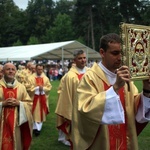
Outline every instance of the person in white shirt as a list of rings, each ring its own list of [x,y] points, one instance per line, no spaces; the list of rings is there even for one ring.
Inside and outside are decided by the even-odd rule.
[[[73,149],[76,150],[82,149],[80,150],[100,150],[98,149],[107,150],[138,150],[138,143],[137,136],[142,130],[150,119],[150,80],[143,80],[143,91],[139,93],[134,83],[130,81],[130,74],[128,66],[121,66],[122,61],[121,48],[121,41],[120,36],[114,33],[110,33],[101,37],[100,44],[100,53],[102,60],[99,64],[95,63],[84,75],[78,86],[77,91],[76,98],[74,102],[73,112],[72,117],[72,133]]]
[[[60,64],[60,68],[58,70],[58,78],[60,81],[63,76],[63,72],[64,72],[61,65]]]

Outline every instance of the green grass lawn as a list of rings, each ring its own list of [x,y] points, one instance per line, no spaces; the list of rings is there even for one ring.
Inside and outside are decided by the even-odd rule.
[[[141,134],[140,134],[138,138],[139,146],[139,150],[149,150],[150,148],[150,125],[148,124]],[[140,91],[142,91],[142,82],[140,81],[136,81],[135,84],[139,90]]]
[[[31,150],[69,150],[69,147],[64,145],[57,140],[58,138],[58,131],[56,128],[56,116],[54,112],[55,112],[56,105],[57,101],[57,90],[59,83],[59,81],[55,81],[51,82],[52,86],[53,86],[51,91],[50,94],[50,99],[49,104],[50,102],[50,113],[47,117],[47,121],[45,123],[44,121],[43,127],[41,133],[39,137],[35,137],[33,136],[32,144],[31,146]],[[139,140],[139,150],[149,150],[150,144],[150,125],[148,125],[140,135],[138,138]],[[138,81],[135,83],[139,90],[140,91],[142,90],[141,87],[142,82]]]

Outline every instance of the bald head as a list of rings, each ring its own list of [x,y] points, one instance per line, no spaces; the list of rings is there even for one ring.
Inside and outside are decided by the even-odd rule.
[[[37,72],[36,71],[36,64],[32,64],[31,67],[32,74],[33,73]]]
[[[6,63],[5,65],[4,63],[3,70],[5,70],[6,68],[13,67],[16,71],[16,66],[14,64],[10,63]]]
[[[33,63],[32,62],[28,62],[27,65],[27,69],[31,70],[31,67]]]
[[[10,63],[6,63],[3,67],[3,72],[4,78],[6,82],[13,82],[15,77],[16,70],[16,66],[14,64]]]

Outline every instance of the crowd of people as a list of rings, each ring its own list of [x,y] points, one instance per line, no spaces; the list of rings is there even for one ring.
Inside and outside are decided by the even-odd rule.
[[[36,64],[32,62],[28,62],[26,66],[22,65],[15,66],[13,63],[6,63],[0,66],[0,145],[0,149],[4,150],[9,149],[21,150],[30,148],[33,134],[39,136],[44,122],[46,121],[46,117],[49,113],[49,93],[52,88],[51,81],[60,80],[60,83],[57,91],[58,97],[55,113],[57,117],[58,140],[64,144],[69,146],[71,150],[123,150],[138,150],[138,142],[137,137],[150,120],[150,79],[143,80],[143,90],[140,94],[133,81],[130,81],[130,74],[129,67],[121,64],[122,62],[122,57],[121,53],[122,49],[120,36],[114,33],[109,33],[109,34],[102,36],[100,40],[100,53],[102,60],[99,62],[95,62],[88,66],[86,60],[86,53],[81,49],[75,50],[73,54],[73,61],[68,64],[68,68],[64,69],[61,64],[50,65],[45,69],[43,64],[41,63]]]

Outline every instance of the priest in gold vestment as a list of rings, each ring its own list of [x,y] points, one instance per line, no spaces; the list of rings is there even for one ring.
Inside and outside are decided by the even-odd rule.
[[[121,66],[121,40],[119,35],[112,33],[102,36],[100,43],[100,53],[102,60],[99,64],[94,64],[84,75],[77,89],[77,93],[73,110],[72,121],[72,131],[73,149],[76,150],[138,150],[138,141],[137,137],[138,135],[150,120],[150,80],[143,80],[143,91],[139,94],[135,85],[130,81],[130,77],[129,68],[126,66]]]
[[[52,87],[51,83],[50,83],[49,79],[45,74],[43,71],[44,70],[44,66],[41,64],[37,64],[36,67],[36,72],[31,75],[28,80],[28,92],[30,96],[33,101],[32,113],[33,113],[34,126],[33,127],[35,135],[37,136],[39,135],[42,128],[43,122],[47,121],[46,120],[46,116],[48,115],[49,111],[49,97],[50,91]]]
[[[59,90],[58,89],[59,95],[58,100],[55,112],[58,116],[59,120],[57,126],[57,128],[63,132],[66,136],[66,138],[72,145],[71,138],[71,128],[72,114],[72,110],[74,106],[74,99],[76,94],[76,90],[80,80],[86,71],[87,69],[87,67],[85,67],[86,63],[86,55],[84,51],[82,50],[75,50],[74,53],[74,61],[75,65],[73,65],[66,75],[62,79],[61,84]]]
[[[30,146],[32,138],[32,131],[33,122],[31,110],[32,106],[32,103],[31,99],[28,94],[24,85],[23,85],[15,79],[16,68],[13,64],[9,63],[6,63],[3,68],[3,72],[4,76],[0,81],[0,149],[3,150],[26,150],[30,149]]]

